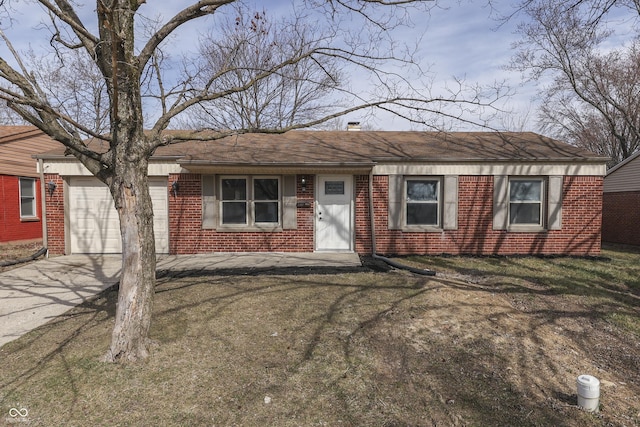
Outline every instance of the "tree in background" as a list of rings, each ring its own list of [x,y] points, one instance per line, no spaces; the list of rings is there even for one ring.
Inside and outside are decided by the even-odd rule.
[[[319,51],[331,36],[322,32],[328,32],[326,28],[312,25],[300,16],[282,19],[276,23],[272,22],[265,11],[254,12],[243,5],[235,7],[236,15],[227,17],[215,31],[211,31],[200,42],[199,50],[200,59],[198,76],[201,85],[213,80],[219,91],[231,87],[250,87],[245,91],[233,93],[228,96],[201,103],[181,124],[185,128],[240,129],[284,129],[299,123],[309,122],[331,113],[335,105],[335,95],[345,83],[341,62],[337,57],[325,56],[321,61],[309,52]]]
[[[394,39],[397,29],[408,26],[413,12],[426,11],[434,3],[420,0],[297,1],[293,19],[276,23],[286,29],[277,28],[261,13],[251,16],[233,9],[234,0],[209,0],[174,2],[135,0],[97,0],[94,5],[83,6],[73,0],[0,0],[4,10],[3,25],[17,18],[13,9],[28,4],[30,15],[43,11],[42,19],[50,33],[42,36],[49,49],[47,66],[58,74],[53,79],[13,46],[18,25],[4,29],[0,69],[0,98],[19,116],[58,141],[110,190],[119,216],[122,241],[122,267],[114,330],[105,361],[136,361],[148,357],[156,262],[152,204],[148,184],[148,159],[159,146],[187,140],[209,140],[245,132],[280,132],[317,125],[356,111],[378,108],[427,127],[434,124],[439,116],[464,119],[469,112],[493,105],[474,92],[466,95],[462,90],[435,96],[419,79],[423,74],[411,51]],[[183,43],[184,68],[177,73],[168,49],[192,23],[207,21],[213,28],[200,46],[211,53],[203,58]],[[216,131],[192,130],[168,134],[163,132],[180,117],[189,117],[196,110],[216,119],[206,123]],[[338,97],[349,104],[326,102],[325,95],[337,88]],[[356,81],[350,85],[341,84],[347,66]],[[78,68],[68,64],[78,64],[91,78],[80,78]],[[159,8],[165,8],[168,18],[154,17]],[[369,89],[360,89],[358,83],[367,81]],[[236,120],[232,117],[239,107],[242,115]],[[202,116],[194,124],[203,127]],[[229,28],[229,13],[235,20]],[[285,38],[284,30],[294,34]]]
[[[31,50],[26,59],[34,79],[41,82],[40,87],[46,94],[47,99],[51,107],[69,117],[76,123],[82,123],[97,134],[109,132],[109,99],[106,83],[99,69],[93,61],[89,61],[84,53],[78,50],[57,51],[54,56],[39,56]]]
[[[512,63],[512,68],[529,73],[530,78],[542,81],[547,78],[552,79],[541,95],[542,99],[539,119],[544,130],[573,144],[612,158],[611,166],[630,156],[640,148],[640,45],[636,39],[622,46],[616,37],[621,37],[611,28],[614,22],[627,29],[640,18],[640,3],[620,0],[528,0],[520,3],[520,9],[529,19],[519,27],[521,39],[517,46],[518,52]]]

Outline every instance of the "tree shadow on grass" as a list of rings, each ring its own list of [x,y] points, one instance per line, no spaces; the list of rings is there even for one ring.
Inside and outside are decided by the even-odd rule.
[[[549,342],[537,336],[538,330],[566,319],[591,319],[591,311],[539,310],[530,314],[530,322],[523,322],[521,329],[512,333],[512,339],[518,340],[518,334],[526,334],[533,347],[541,349],[531,355],[531,347],[510,350],[508,358],[498,356],[505,351],[484,338],[472,338],[466,344],[460,337],[440,335],[425,338],[430,343],[417,350],[394,332],[394,328],[406,327],[407,316],[414,316],[413,307],[427,305],[434,292],[453,289],[463,292],[491,294],[493,290],[452,281],[433,281],[406,275],[392,275],[388,280],[371,282],[365,285],[346,284],[328,277],[301,277],[288,284],[271,283],[259,286],[254,283],[227,285],[232,291],[194,304],[212,304],[216,309],[210,310],[203,322],[221,322],[226,312],[235,311],[243,299],[269,295],[284,300],[286,295],[313,288],[327,296],[318,302],[319,310],[306,313],[302,323],[291,329],[296,338],[303,337],[304,345],[293,360],[268,363],[270,369],[282,369],[282,377],[277,386],[256,390],[257,395],[291,388],[311,370],[324,371],[323,363],[336,363],[344,367],[342,375],[321,375],[304,381],[311,384],[334,376],[329,385],[320,388],[317,393],[330,389],[334,396],[352,396],[342,403],[341,416],[353,425],[370,425],[374,416],[385,425],[423,425],[424,416],[448,425],[472,420],[479,424],[490,422],[502,425],[572,425],[566,423],[567,413],[578,409],[561,407],[568,404],[557,397],[567,393],[566,381],[555,378],[562,375],[562,364],[544,351]],[[391,297],[373,309],[360,314],[345,327],[343,318],[359,306],[372,305],[373,295],[389,291]],[[453,301],[447,305],[436,307],[441,311],[456,313],[464,303]],[[526,386],[543,387],[546,380],[549,384],[542,393],[543,398],[530,396]],[[576,346],[592,347],[589,337],[577,336]],[[465,320],[467,328],[478,322],[488,322],[484,317],[472,317]],[[466,304],[468,312],[480,311],[482,304]],[[360,385],[347,385],[352,377],[361,379]],[[231,351],[241,354],[245,349],[231,346]],[[338,359],[331,343],[341,349]],[[519,377],[515,380],[506,373],[515,371]],[[579,424],[584,422],[582,414],[576,413]],[[259,304],[268,312],[270,304]],[[428,309],[420,315],[430,316]],[[376,391],[363,393],[362,388]],[[370,403],[350,404],[355,401]]]
[[[607,257],[565,257],[561,256],[545,257],[534,257],[518,256],[462,257],[443,256],[441,257],[407,257],[414,262],[427,265],[437,270],[454,271],[460,275],[459,279],[471,283],[480,283],[485,282],[493,286],[493,291],[505,293],[548,294],[553,293],[557,294],[582,296],[589,295],[596,298],[601,298],[627,306],[640,305],[640,255],[624,267],[618,267],[612,263],[612,259]],[[499,282],[492,283],[489,279],[493,276],[499,277]],[[621,273],[621,268],[628,268],[629,273]],[[519,285],[526,282],[527,286]],[[445,274],[439,277],[449,277]],[[541,285],[536,287],[531,285]]]
[[[600,425],[599,420],[577,410],[573,400],[571,379],[567,381],[566,364],[551,347],[558,344],[578,353],[574,359],[586,358],[575,366],[599,366],[602,372],[625,376],[634,368],[632,357],[626,364],[606,356],[597,344],[602,335],[593,335],[602,325],[600,317],[588,307],[552,305],[557,294],[513,283],[491,286],[438,278],[428,278],[395,271],[381,275],[365,269],[312,269],[284,268],[249,272],[245,269],[219,270],[206,275],[199,271],[159,274],[153,335],[161,341],[147,365],[127,370],[126,383],[116,387],[132,388],[132,384],[144,383],[149,371],[159,370],[172,379],[162,387],[178,387],[194,374],[199,379],[195,389],[167,388],[164,406],[172,406],[177,395],[202,409],[201,418],[231,425],[309,425],[321,419],[330,424],[355,425]],[[64,375],[67,398],[55,410],[71,412],[83,397],[81,382],[108,383],[113,370],[87,371],[81,379],[75,364],[84,357],[77,353],[89,336],[104,335],[115,309],[116,293],[112,287],[95,301],[82,306],[12,347],[9,352],[26,353],[41,340],[56,341],[46,335],[56,332],[63,338],[56,349],[33,359],[11,378],[3,376],[0,387],[15,393],[34,385],[56,361]],[[129,397],[129,405],[144,405],[147,414],[167,415],[148,393],[158,385],[152,382]],[[500,297],[508,295],[530,296],[537,302],[521,310]],[[617,349],[625,339],[612,329],[608,345]],[[111,421],[124,407],[118,398],[111,403]],[[174,426],[188,421],[188,413],[172,413]],[[128,412],[127,422],[151,422]],[[234,405],[210,405],[215,396]],[[7,368],[15,367],[25,357],[15,357]],[[268,396],[279,405],[264,405],[263,397]],[[83,420],[68,415],[67,422],[76,424]],[[632,389],[638,391],[634,375],[629,375]],[[560,326],[557,337],[547,335]],[[584,322],[583,330],[569,328]]]

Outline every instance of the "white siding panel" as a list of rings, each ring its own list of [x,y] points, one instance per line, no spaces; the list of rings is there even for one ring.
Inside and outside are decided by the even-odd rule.
[[[560,176],[568,175],[583,176],[604,176],[606,172],[606,163],[551,163],[535,162],[493,163],[489,162],[477,163],[440,163],[434,162],[427,164],[377,164],[373,170],[374,175],[490,175],[549,176],[553,175]]]
[[[45,173],[54,173],[63,176],[82,176],[93,177],[93,174],[78,161],[73,159],[67,160],[45,160],[43,168]],[[168,176],[169,174],[188,173],[188,171],[184,169],[179,165],[173,161],[153,161],[149,163],[148,172],[148,176]]]

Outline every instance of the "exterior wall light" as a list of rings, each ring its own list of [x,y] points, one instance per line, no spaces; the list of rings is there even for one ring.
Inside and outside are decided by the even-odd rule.
[[[307,185],[306,176],[303,175],[301,178],[301,188],[302,192],[306,192],[307,188]]]
[[[57,187],[56,183],[53,181],[49,181],[47,184],[47,190],[49,194],[49,196],[52,196],[55,191]]]
[[[173,181],[171,185],[171,192],[172,192],[174,197],[177,197],[177,195],[179,188],[179,184],[177,180],[175,181]]]

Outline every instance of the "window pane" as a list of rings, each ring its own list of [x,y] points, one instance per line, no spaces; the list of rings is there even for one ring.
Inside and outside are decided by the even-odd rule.
[[[510,224],[540,224],[540,209],[541,205],[538,203],[510,203]]]
[[[35,199],[28,199],[22,198],[20,202],[20,213],[22,217],[33,217],[36,215],[35,210]]]
[[[438,181],[418,181],[412,180],[407,182],[407,201],[438,201]]]
[[[255,221],[261,223],[278,223],[278,202],[255,202]]]
[[[510,181],[510,201],[541,201],[541,181],[519,181]]]
[[[222,200],[246,200],[246,179],[222,179]]]
[[[34,180],[30,179],[22,179],[21,177],[20,182],[20,191],[21,197],[26,198],[34,198],[35,196],[35,191]]]
[[[20,217],[36,217],[35,189],[35,180],[27,178],[19,178],[20,194]]]
[[[247,208],[245,202],[223,202],[222,207],[222,218],[223,224],[246,224],[246,218]]]
[[[407,225],[438,225],[438,203],[407,203]]]
[[[278,200],[278,179],[254,179],[254,200]]]
[[[325,181],[325,195],[344,195],[345,189],[345,185],[344,181]]]

